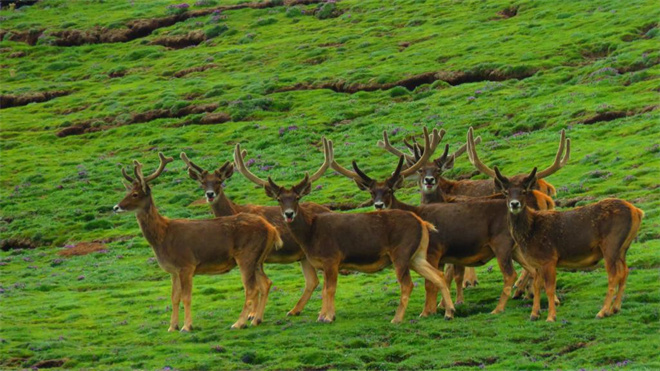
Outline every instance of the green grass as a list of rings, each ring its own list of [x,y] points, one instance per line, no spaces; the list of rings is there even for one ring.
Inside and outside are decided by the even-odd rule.
[[[3,31],[46,30],[36,46],[4,40],[0,42],[2,95],[67,89],[71,94],[45,102],[0,110],[0,239],[29,239],[40,248],[0,253],[0,350],[0,368],[25,368],[41,360],[66,358],[65,368],[283,369],[409,369],[449,367],[503,369],[659,369],[660,249],[660,132],[658,104],[658,5],[650,1],[515,2],[503,1],[340,1],[330,19],[313,12],[322,5],[239,10],[189,19],[130,42],[63,47],[52,46],[48,32],[67,29],[120,28],[132,20],[167,16],[173,1],[52,1],[1,13]],[[446,128],[445,140],[454,150],[471,125],[483,137],[479,156],[510,175],[549,165],[554,156],[560,128],[573,140],[570,164],[547,180],[557,186],[559,199],[585,198],[579,205],[608,197],[624,198],[647,212],[638,239],[627,254],[631,272],[621,314],[601,321],[593,319],[604,298],[607,282],[602,264],[592,272],[559,272],[558,324],[529,323],[530,301],[510,301],[505,314],[490,316],[503,282],[494,260],[478,270],[480,287],[466,291],[466,303],[451,323],[440,318],[417,319],[423,303],[423,285],[414,289],[404,325],[389,324],[399,297],[393,271],[339,277],[336,324],[315,323],[320,304],[320,288],[300,318],[284,317],[300,296],[304,280],[295,265],[268,265],[265,270],[274,283],[263,325],[241,331],[228,331],[240,311],[243,296],[238,272],[216,277],[196,277],[193,310],[195,330],[192,334],[168,334],[170,279],[158,266],[132,215],[113,215],[110,208],[124,196],[119,168],[137,158],[149,169],[157,165],[157,150],[176,157],[182,149],[201,166],[213,169],[231,158],[232,146],[239,141],[256,161],[255,173],[289,184],[321,165],[322,155],[313,145],[323,135],[334,140],[337,160],[346,166],[355,158],[366,171],[382,177],[394,170],[395,159],[375,146],[383,130],[398,131],[392,142],[420,132],[422,126]],[[403,88],[346,94],[320,89],[274,93],[287,86],[343,82],[350,84],[388,84],[425,72],[485,73],[507,75],[537,71],[525,80],[480,81],[452,86],[439,81],[409,90]],[[189,206],[203,194],[187,176],[179,160],[154,183],[155,200],[162,214],[175,218],[209,218],[207,206]],[[117,127],[93,133],[58,138],[57,131],[85,120],[101,127],[108,116],[116,123],[128,122],[133,114],[159,109],[175,112],[188,105],[213,103],[233,120],[219,125],[184,125],[201,119],[201,114]],[[348,180],[330,171],[307,199],[318,203],[366,201],[368,196]],[[273,204],[262,191],[237,175],[227,182],[226,194],[239,203]],[[199,29],[212,37],[198,46],[174,51],[150,43],[159,37],[183,35]],[[107,241],[108,252],[57,260],[64,245],[97,240]],[[626,117],[585,125],[580,122],[606,112],[624,112]],[[412,183],[400,191],[401,200],[417,203],[420,197]],[[465,158],[459,158],[450,178],[474,170]],[[175,79],[174,72],[213,63],[215,67]],[[497,13],[515,4],[518,15],[504,20]],[[215,1],[213,6],[236,4],[240,1]],[[274,167],[268,172],[258,170],[263,164]],[[119,70],[124,77],[108,77]]]

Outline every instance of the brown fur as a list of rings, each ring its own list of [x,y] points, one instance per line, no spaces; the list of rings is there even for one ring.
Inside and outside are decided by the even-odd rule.
[[[316,271],[306,259],[303,251],[285,224],[279,206],[240,205],[231,201],[224,192],[222,184],[234,174],[234,165],[228,162],[216,170],[211,172],[204,170],[189,160],[183,153],[182,158],[188,165],[188,173],[191,178],[199,183],[200,187],[204,190],[206,195],[213,194],[212,198],[207,198],[215,217],[235,215],[242,212],[259,215],[276,227],[283,241],[283,245],[281,249],[271,251],[265,261],[266,263],[285,264],[299,262],[305,279],[305,288],[301,297],[294,307],[286,315],[299,315],[319,283]],[[329,212],[329,208],[313,203],[305,203],[300,206],[314,214],[318,213]]]
[[[127,179],[133,182],[126,197],[115,207],[115,211],[135,211],[139,226],[145,238],[151,246],[160,267],[172,276],[172,315],[168,332],[178,329],[180,300],[184,303],[185,317],[183,331],[192,331],[191,303],[193,276],[197,274],[205,274],[209,275],[226,273],[236,266],[240,269],[246,296],[245,305],[238,320],[231,328],[245,328],[249,313],[254,312],[253,326],[259,324],[262,320],[271,282],[263,271],[263,262],[272,248],[279,248],[282,242],[277,230],[260,216],[242,213],[237,215],[204,220],[169,219],[160,215],[154,203],[148,182],[159,175],[167,161],[161,153],[161,168],[151,176],[146,178],[141,175],[141,164],[136,162],[135,179],[123,174]]]
[[[628,273],[625,255],[640,227],[643,211],[625,201],[617,199],[606,199],[594,204],[567,211],[534,211],[527,207],[521,195],[528,191],[535,180],[536,169],[520,184],[516,184],[500,174],[496,167],[498,186],[507,193],[507,201],[509,209],[508,222],[512,235],[524,254],[527,260],[537,271],[534,286],[534,302],[531,319],[539,318],[541,276],[545,282],[545,288],[549,304],[548,321],[552,322],[556,320],[555,298],[556,272],[557,267],[575,268],[587,268],[593,266],[603,258],[608,276],[608,290],[603,307],[597,314],[597,318],[603,318],[619,311]],[[616,300],[612,303],[616,291]]]

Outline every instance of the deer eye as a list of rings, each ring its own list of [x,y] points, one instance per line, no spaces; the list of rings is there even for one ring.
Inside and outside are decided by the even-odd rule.
[[[138,193],[133,193],[132,196],[133,198],[137,198],[139,196]]]

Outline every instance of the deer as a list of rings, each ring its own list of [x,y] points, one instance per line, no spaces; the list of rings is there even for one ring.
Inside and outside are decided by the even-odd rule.
[[[335,320],[335,296],[339,269],[348,269],[368,273],[380,271],[388,266],[393,265],[401,291],[400,301],[391,323],[402,323],[413,286],[410,273],[410,268],[439,288],[446,303],[444,316],[448,321],[453,318],[455,310],[442,273],[427,262],[427,251],[430,231],[436,230],[432,224],[424,221],[412,213],[400,210],[385,210],[365,213],[345,214],[332,212],[315,214],[300,206],[299,200],[310,193],[313,181],[317,180],[333,160],[332,142],[323,139],[325,159],[320,169],[310,177],[307,172],[301,181],[291,187],[283,187],[274,182],[270,176],[267,181],[260,178],[248,170],[240,156],[240,144],[235,145],[234,158],[238,171],[251,181],[263,187],[267,196],[279,203],[282,216],[295,239],[299,242],[309,262],[323,273],[322,308],[316,321],[329,323]],[[430,145],[427,137],[426,146]],[[411,172],[418,170],[412,167]]]
[[[419,184],[422,196],[422,204],[441,202],[456,202],[465,201],[467,197],[486,197],[497,193],[494,182],[490,179],[478,180],[468,180],[452,181],[443,177],[442,173],[453,168],[456,158],[467,151],[467,142],[450,156],[447,147],[442,155],[424,166],[419,173]],[[534,192],[529,193],[528,203],[539,210],[554,209],[555,205],[550,195],[554,196],[556,192],[554,187],[542,178],[552,175],[566,164],[570,157],[570,140],[565,139],[565,133],[562,133],[555,161],[551,166],[543,170],[535,186]],[[390,142],[386,131],[384,131],[382,140],[377,141],[378,146],[397,156],[405,156],[407,164],[411,164],[418,160],[423,150],[415,143],[404,142],[411,151],[410,155],[404,153],[393,146]],[[517,287],[513,297],[518,298],[522,297],[530,281],[529,274],[525,269],[514,286]],[[453,275],[457,280],[460,279],[460,268],[452,270],[451,266],[446,274],[450,281]],[[481,137],[473,139],[474,145],[481,143]],[[476,167],[481,171],[488,171],[481,167]],[[467,269],[465,273],[471,273]],[[561,157],[565,151],[566,155]],[[476,281],[476,272],[474,278]]]
[[[542,179],[553,174],[567,164],[570,159],[570,155],[571,143],[570,138],[566,138],[565,130],[561,130],[560,135],[560,141],[554,161],[549,167],[539,172],[536,178],[536,182],[532,186],[532,191],[525,194],[527,204],[537,210],[549,210],[554,209],[554,202],[550,199],[550,204],[544,205],[543,195],[537,190]],[[480,159],[476,151],[476,146],[477,142],[474,138],[474,132],[471,126],[467,132],[468,157],[471,163],[482,173],[492,178],[495,178],[495,172],[483,163]],[[529,271],[525,270],[516,284],[517,289],[514,293],[514,298],[521,298],[528,287],[531,280],[531,276]],[[519,174],[511,178],[518,182],[525,178],[526,174]],[[503,196],[500,189],[495,181],[496,188],[495,192],[499,193]],[[555,296],[555,304],[560,305],[559,298]]]
[[[484,265],[493,258],[496,258],[504,279],[504,286],[497,305],[491,314],[503,313],[517,275],[513,267],[512,258],[525,267],[529,267],[520,253],[514,247],[514,242],[502,217],[506,214],[505,200],[496,198],[477,199],[467,202],[426,204],[415,206],[398,201],[394,194],[403,184],[405,177],[411,174],[411,169],[418,170],[433,152],[432,146],[413,167],[403,170],[404,156],[400,157],[396,169],[392,175],[383,181],[374,180],[361,170],[354,160],[352,163],[354,171],[349,170],[340,165],[333,159],[331,166],[334,170],[354,181],[360,190],[370,192],[375,209],[402,210],[413,212],[422,219],[436,226],[437,232],[431,233],[427,257],[429,263],[434,267],[438,267],[440,263],[450,263],[456,266],[477,266]],[[425,281],[426,299],[422,317],[436,313],[437,290],[431,282]],[[462,285],[457,285],[457,303],[463,303],[463,294]]]
[[[272,250],[265,260],[266,264],[287,264],[299,262],[304,276],[305,286],[302,296],[292,309],[288,312],[286,316],[295,316],[300,315],[319,283],[316,271],[306,258],[300,246],[296,241],[285,224],[278,206],[240,205],[233,202],[225,195],[222,185],[225,181],[232,177],[235,167],[233,163],[227,161],[220,167],[212,172],[205,170],[190,160],[184,152],[179,155],[187,166],[188,176],[198,182],[203,191],[215,217],[235,215],[239,213],[248,213],[261,216],[278,229],[284,245],[279,250]],[[324,206],[314,203],[304,203],[299,206],[305,209],[310,213],[319,213],[331,211]],[[241,154],[243,160],[247,152]]]
[[[242,213],[235,215],[203,220],[171,219],[161,215],[156,208],[149,183],[158,178],[172,158],[159,153],[160,164],[157,170],[149,176],[144,176],[142,172],[143,165],[135,159],[134,164],[134,177],[129,176],[124,167],[121,174],[131,185],[124,184],[128,192],[124,198],[112,208],[115,212],[134,211],[142,234],[151,246],[160,267],[171,275],[172,289],[171,295],[172,311],[168,332],[179,330],[179,307],[182,300],[184,308],[184,324],[180,331],[185,332],[192,331],[192,316],[191,309],[193,276],[223,274],[238,266],[245,292],[245,303],[238,319],[231,327],[233,329],[246,328],[249,314],[254,313],[251,324],[256,326],[262,322],[271,282],[264,272],[262,264],[272,249],[278,249],[283,243],[276,228],[263,218],[253,214]]]
[[[548,301],[548,311],[547,322],[556,322],[555,292],[557,268],[567,268],[576,269],[592,267],[604,259],[608,280],[608,289],[603,306],[597,314],[596,318],[604,318],[620,311],[629,270],[626,261],[626,254],[640,227],[644,212],[626,201],[619,199],[605,199],[596,203],[566,211],[549,210],[539,211],[527,207],[527,195],[533,188],[538,176],[536,167],[524,178],[517,177],[508,178],[501,173],[496,165],[491,171],[498,188],[505,194],[507,206],[507,223],[512,236],[522,251],[528,263],[536,269],[534,280],[534,299],[530,320],[537,320],[540,315],[540,292],[543,281]]]

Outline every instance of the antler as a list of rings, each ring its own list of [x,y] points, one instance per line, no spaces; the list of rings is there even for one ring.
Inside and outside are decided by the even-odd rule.
[[[468,131],[467,138],[467,146],[468,156],[470,161],[479,171],[488,176],[492,178],[496,178],[497,176],[495,171],[489,168],[489,167],[482,163],[477,154],[475,148],[476,144],[473,135],[473,129],[471,126]]]
[[[456,158],[460,156],[467,151],[468,144],[466,143],[461,146],[460,148],[453,153],[454,158]],[[480,144],[481,142],[481,136],[479,136],[475,139],[474,143],[476,144]]]
[[[377,141],[377,145],[382,148],[398,157],[403,156],[410,162],[414,162],[415,160],[414,156],[408,155],[403,152],[392,146],[389,140],[388,135],[386,130],[384,130],[383,133],[383,140],[381,140]]]
[[[443,130],[439,131],[434,128],[431,137],[428,133],[428,130],[425,126],[423,129],[424,133],[424,137],[425,143],[424,150],[421,158],[413,165],[402,171],[401,170],[401,174],[404,178],[409,176],[413,174],[420,168],[424,165],[433,153],[442,139],[444,135],[445,131]]]
[[[193,169],[199,173],[201,173],[200,174],[204,172],[204,169],[194,163],[189,159],[185,153],[186,152],[181,152],[180,157],[188,167]]]
[[[243,161],[243,157],[247,156],[247,151],[241,151],[240,143],[236,145],[234,152],[234,160],[236,167],[241,174],[254,183],[263,186],[269,185],[269,182],[260,178],[248,170]],[[329,142],[324,136],[322,139],[324,150],[324,162],[318,170],[311,176],[309,176],[309,181],[313,182],[319,179],[325,172],[333,160],[332,142]]]
[[[328,141],[324,136],[322,139],[324,150],[324,161],[320,168],[312,175],[309,178],[309,182],[312,183],[319,179],[325,172],[334,160],[333,159],[334,155],[332,147],[332,141]]]
[[[256,184],[261,186],[265,186],[269,184],[268,181],[261,179],[248,170],[243,161],[242,150],[241,152],[240,143],[237,143],[235,148],[233,157],[235,165],[239,172],[249,180]],[[247,151],[244,151],[246,155],[247,155]]]
[[[127,174],[126,170],[123,166],[121,170],[123,177],[124,175],[125,179],[132,183],[136,180],[135,179],[131,177]]]
[[[139,178],[141,178],[145,184],[157,178],[162,173],[165,168],[166,164],[174,161],[173,157],[167,157],[161,152],[159,152],[160,163],[158,168],[155,172],[150,175],[146,177],[143,176],[141,170],[142,166],[139,162],[135,161],[136,163],[136,177],[139,169]],[[138,167],[137,163],[139,164],[139,168]]]
[[[561,168],[566,165],[566,164],[570,158],[570,139],[566,138],[564,128],[561,131],[561,137],[559,147],[555,159],[554,163],[549,167],[541,171],[536,174],[537,178],[544,178],[548,176],[553,174]],[[565,146],[565,154],[562,159],[563,151]]]

